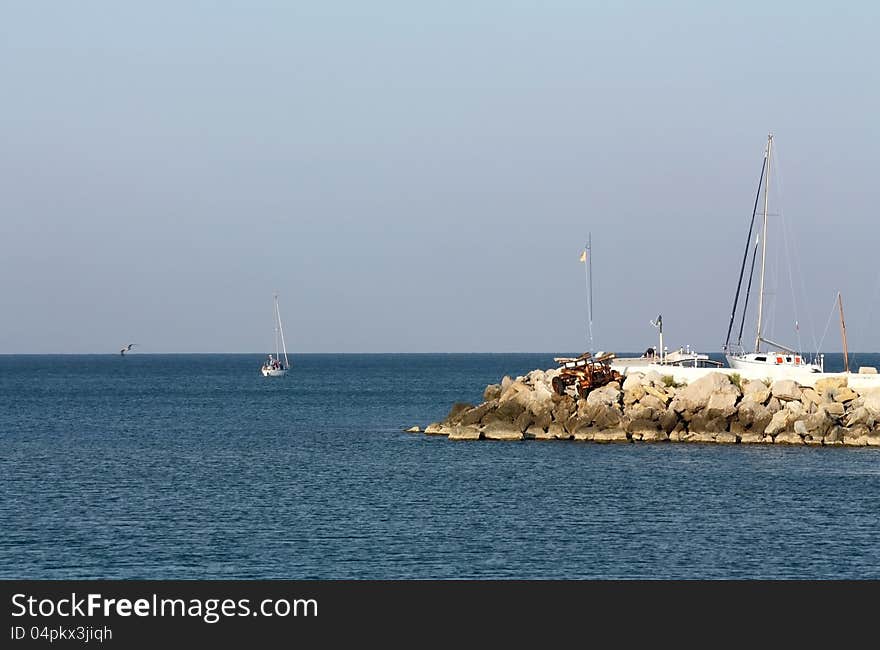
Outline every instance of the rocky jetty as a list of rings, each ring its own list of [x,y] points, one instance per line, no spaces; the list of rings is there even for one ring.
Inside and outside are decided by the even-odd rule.
[[[446,436],[451,440],[570,440],[604,442],[698,442],[711,443],[880,446],[880,387],[851,389],[845,376],[817,379],[812,386],[803,386],[792,380],[743,380],[736,374],[713,372],[686,384],[677,383],[673,377],[656,372],[630,373],[624,379],[593,390],[583,399],[573,394],[558,395],[550,385],[558,370],[535,370],[514,379],[508,377],[485,388],[481,405],[456,403],[443,421],[426,426],[424,434]]]

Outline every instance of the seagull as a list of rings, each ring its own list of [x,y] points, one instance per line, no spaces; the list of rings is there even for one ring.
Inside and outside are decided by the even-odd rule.
[[[123,346],[120,350],[120,355],[125,355],[127,351],[130,351],[134,345],[137,345],[134,343],[130,343],[126,346]]]

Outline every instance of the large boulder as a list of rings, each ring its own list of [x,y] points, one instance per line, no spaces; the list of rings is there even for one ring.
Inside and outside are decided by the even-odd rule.
[[[668,432],[669,440],[673,442],[679,442],[683,441],[681,437],[687,433],[687,429],[685,423],[678,421],[671,431]]]
[[[821,395],[827,391],[832,392],[836,389],[847,386],[847,377],[830,377],[828,378],[818,379],[814,385],[814,390]]]
[[[626,392],[638,388],[642,388],[643,373],[631,373],[626,376],[622,385],[622,389]]]
[[[486,415],[495,409],[498,404],[496,401],[482,403],[478,406],[468,410],[462,414],[458,422],[458,423],[466,426],[479,423]]]
[[[770,397],[771,393],[770,389],[763,381],[757,380],[753,380],[743,382],[743,402],[749,401],[764,405]]]
[[[713,434],[728,430],[728,422],[726,418],[717,416],[711,416],[705,411],[700,413],[695,414],[693,418],[689,424],[688,431],[693,434],[702,434],[709,433]],[[706,441],[701,439],[700,441]]]
[[[782,401],[800,401],[802,398],[802,389],[796,381],[788,379],[786,380],[777,380],[773,382],[770,388],[772,396]]]
[[[449,429],[445,427],[442,423],[431,423],[425,428],[424,433],[428,435],[449,435]]]
[[[483,397],[483,401],[486,402],[498,399],[502,393],[501,384],[491,384],[486,386],[484,390]]]
[[[622,394],[615,382],[593,390],[588,394],[586,402],[591,405],[617,406],[621,401]]]
[[[443,420],[443,424],[454,425],[459,423],[463,414],[469,410],[474,408],[473,404],[462,402],[454,403],[445,419]]]
[[[531,412],[527,411],[523,411],[516,419],[514,422],[514,427],[521,432],[525,433],[528,428],[534,423],[535,419]]]
[[[599,406],[594,413],[592,419],[593,425],[599,429],[610,429],[619,428],[621,425],[622,414],[617,408],[609,406]]]
[[[649,386],[644,388],[648,394],[663,402],[664,406],[667,405],[674,395],[674,390],[662,388],[654,386]]]
[[[803,438],[797,433],[793,431],[782,431],[774,437],[774,442],[778,444],[782,444],[803,445]]]
[[[527,383],[534,385],[541,384],[545,384],[545,385],[549,383],[546,378],[544,370],[540,369],[536,369],[528,373],[527,378]]]
[[[845,412],[845,408],[842,403],[834,402],[824,402],[818,406],[818,411],[827,413],[830,416],[837,418],[841,418]]]
[[[655,416],[656,412],[650,408],[637,403],[624,411],[624,419],[629,420],[636,420],[643,419],[649,421],[656,420]]]
[[[662,400],[654,395],[652,394],[648,394],[638,403],[643,407],[648,408],[658,413],[663,413],[666,409],[668,400]]]
[[[730,380],[726,374],[713,372],[698,379],[681,389],[677,390],[671,404],[675,411],[679,413],[686,411],[696,412],[706,407],[711,397],[716,394],[732,394],[739,398],[740,390]]]
[[[624,430],[635,435],[631,436],[635,439],[641,439],[641,433],[644,431],[657,431],[659,428],[659,422],[647,419],[637,419],[633,420],[624,421]]]
[[[710,418],[727,418],[737,412],[736,403],[739,396],[733,392],[720,392],[711,395],[705,409],[706,416]]]
[[[667,407],[660,418],[660,423],[661,427],[667,434],[672,432],[680,422],[678,415],[671,407]]]
[[[513,399],[503,402],[497,401],[498,405],[495,411],[496,416],[502,421],[515,422],[526,409],[524,405],[518,400]]]
[[[555,438],[553,433],[535,425],[531,425],[524,433],[524,438],[532,440],[554,440]]]
[[[523,439],[523,434],[509,422],[503,422],[499,420],[495,420],[483,428],[482,433],[483,438],[489,440],[519,440]]]
[[[844,444],[848,446],[866,446],[868,443],[868,437],[870,430],[864,425],[857,425],[851,428],[842,429]]]
[[[861,395],[863,402],[863,406],[867,409],[872,412],[876,419],[880,419],[880,388],[872,388],[862,391]]]
[[[657,442],[668,441],[668,435],[664,430],[656,428],[656,422],[641,421],[633,423],[628,431],[631,439],[634,441]]]
[[[542,429],[546,431],[552,421],[551,413],[550,413],[549,409],[542,412],[534,415],[533,425],[529,428],[536,427]]]
[[[451,428],[448,438],[450,440],[479,440],[481,436],[480,429],[475,425],[464,425],[458,424]]]
[[[762,432],[769,422],[773,415],[768,408],[759,402],[751,401],[746,401],[744,397],[737,410],[737,420],[747,429],[758,429]]]
[[[640,385],[636,385],[629,388],[624,387],[623,402],[625,406],[633,404],[639,401],[646,396],[647,393],[645,388]]]
[[[524,407],[528,407],[533,397],[531,388],[523,382],[519,380],[506,382],[502,380],[502,392],[499,398],[499,405],[511,400],[515,400],[522,404]],[[506,380],[510,378],[505,377]]]
[[[787,428],[790,423],[790,412],[783,409],[773,414],[771,421],[764,430],[765,435],[776,436]]]
[[[565,430],[562,424],[558,422],[553,422],[548,426],[547,433],[552,435],[554,439],[567,440],[572,438],[572,434]]]
[[[865,425],[869,430],[875,425],[875,418],[872,412],[864,406],[855,409],[846,417],[845,422],[847,428],[851,428],[857,425]]]
[[[541,403],[552,404],[553,397],[556,395],[550,386],[544,383],[538,383],[534,385],[533,390],[532,401]]]
[[[806,404],[808,402],[817,406],[821,404],[825,401],[821,395],[816,391],[812,388],[807,387],[803,389],[803,400]]]
[[[836,389],[833,392],[833,401],[840,403],[846,403],[852,401],[858,397],[857,393],[848,387],[844,386]]]
[[[577,406],[575,400],[570,396],[566,395],[562,397],[554,398],[555,404],[551,410],[551,413],[554,421],[562,423],[566,422],[577,410]]]
[[[751,430],[743,433],[739,435],[739,440],[740,444],[761,444],[767,442],[762,431]],[[769,441],[772,442],[772,437]]]
[[[598,429],[590,424],[586,423],[582,420],[579,420],[577,424],[571,430],[574,440],[579,441],[592,441]]]
[[[795,423],[796,425],[802,423],[803,430],[798,432],[805,436],[808,435],[815,439],[822,440],[835,424],[833,419],[828,416],[827,412],[823,411],[818,411]]]

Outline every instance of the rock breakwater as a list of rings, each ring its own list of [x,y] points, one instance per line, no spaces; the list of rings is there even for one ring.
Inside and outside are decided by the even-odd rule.
[[[792,380],[745,380],[734,374],[713,372],[686,384],[677,383],[673,377],[653,371],[629,374],[620,382],[612,382],[579,399],[575,393],[559,395],[550,387],[558,369],[536,370],[517,378],[504,377],[500,383],[486,386],[480,405],[456,403],[444,420],[426,426],[424,434],[446,436],[451,440],[570,440],[604,442],[693,442],[735,444],[766,444],[880,446],[880,388],[850,388],[846,377],[830,377],[816,380],[812,386],[804,386]]]

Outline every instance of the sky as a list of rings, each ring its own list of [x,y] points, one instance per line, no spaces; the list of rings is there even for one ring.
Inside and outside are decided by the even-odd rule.
[[[767,305],[774,339],[832,353],[842,348],[835,298],[842,292],[850,350],[880,352],[880,267],[877,263],[880,88],[876,46],[880,9],[876,3],[515,1],[423,2],[0,2],[0,353],[113,353],[130,341],[139,353],[272,351],[272,294],[277,291],[289,352],[570,352],[588,350],[587,274],[578,256],[591,235],[594,348],[638,352],[657,341],[650,321],[662,313],[665,344],[718,352],[725,338],[768,133],[774,133],[775,170],[771,178]],[[748,314],[745,339],[754,336],[754,313]]]

